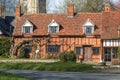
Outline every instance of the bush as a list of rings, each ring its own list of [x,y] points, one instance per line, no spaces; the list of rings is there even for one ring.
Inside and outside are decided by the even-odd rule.
[[[7,37],[4,38],[0,38],[0,56],[5,57],[9,57],[11,55],[9,53],[11,45],[11,40],[10,42],[11,38]]]
[[[20,56],[19,54],[18,58],[25,58],[25,46],[22,46],[20,49]]]
[[[60,57],[60,60],[64,62],[71,61],[73,62],[76,61],[76,56],[74,52],[72,51],[68,52],[67,52],[60,54],[59,59]]]
[[[67,60],[67,54],[65,53],[63,53],[59,55],[60,60],[64,62],[68,61]]]
[[[117,54],[117,58],[119,58],[120,60],[120,47],[118,47]]]
[[[74,52],[72,51],[70,52],[68,52],[67,55],[67,61],[76,61],[76,56]]]

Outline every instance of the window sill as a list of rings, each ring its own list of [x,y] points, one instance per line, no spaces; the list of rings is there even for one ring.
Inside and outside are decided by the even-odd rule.
[[[26,37],[31,37],[33,36],[29,33],[24,33],[23,36]]]

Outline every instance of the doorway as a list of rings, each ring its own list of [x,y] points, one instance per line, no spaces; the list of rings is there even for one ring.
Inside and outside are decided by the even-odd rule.
[[[92,53],[92,47],[90,46],[85,46],[84,49],[84,61],[91,61]]]
[[[117,49],[119,48],[104,48],[104,61],[107,62],[111,62],[112,58],[117,58]]]
[[[24,54],[25,58],[30,58],[30,54],[32,51],[32,46],[28,45],[26,46],[25,47],[25,56]]]

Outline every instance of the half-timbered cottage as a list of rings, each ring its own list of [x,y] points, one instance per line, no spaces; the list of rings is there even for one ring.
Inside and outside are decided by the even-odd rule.
[[[20,6],[17,6],[16,11],[16,18],[15,27],[13,35],[14,39],[14,47],[12,53],[17,56],[20,55],[20,51],[23,46],[25,47],[25,54],[24,54],[26,58],[33,58],[37,55],[38,58],[42,58],[55,57],[62,53],[69,51],[73,51],[75,52],[78,59],[81,59],[85,61],[99,62],[103,60],[108,61],[112,58],[112,53],[110,52],[115,52],[116,54],[116,49],[119,45],[120,43],[119,39],[120,16],[120,12],[114,11],[110,11],[110,7],[106,4],[105,9],[103,12],[93,13],[83,12],[75,14],[74,13],[74,6],[73,4],[69,4],[67,10],[68,8],[68,13],[66,14],[49,14],[45,13],[35,14],[28,14],[30,15],[25,14],[21,16],[20,11]],[[35,53],[37,49],[38,53]],[[114,58],[116,55],[115,53]]]

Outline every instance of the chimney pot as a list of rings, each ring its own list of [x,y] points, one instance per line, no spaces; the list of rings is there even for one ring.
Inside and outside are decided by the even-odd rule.
[[[19,18],[21,15],[21,9],[20,5],[17,5],[16,10],[16,18]]]
[[[105,12],[110,12],[110,6],[111,5],[107,4],[105,6]]]
[[[73,18],[74,16],[74,4],[68,4],[67,8],[68,12],[68,17]]]

